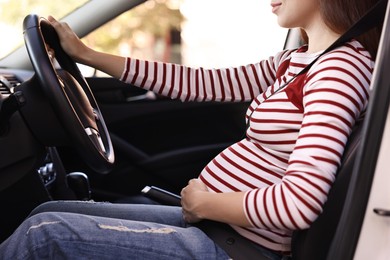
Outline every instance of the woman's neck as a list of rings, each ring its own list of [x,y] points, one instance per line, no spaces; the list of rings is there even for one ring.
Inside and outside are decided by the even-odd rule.
[[[328,27],[323,26],[310,30],[306,30],[308,37],[308,48],[307,53],[315,53],[326,49],[327,48],[338,39],[341,35],[334,32],[329,29]]]

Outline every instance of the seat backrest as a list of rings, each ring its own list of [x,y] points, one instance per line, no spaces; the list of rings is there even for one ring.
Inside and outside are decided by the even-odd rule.
[[[314,259],[318,260],[322,259],[326,259],[328,252],[335,234],[345,200],[357,152],[362,136],[362,130],[363,122],[358,122],[355,126],[349,139],[342,159],[341,166],[339,167],[336,179],[329,193],[327,202],[324,204],[323,211],[309,229],[294,231],[292,239],[292,256],[293,260],[310,260]]]

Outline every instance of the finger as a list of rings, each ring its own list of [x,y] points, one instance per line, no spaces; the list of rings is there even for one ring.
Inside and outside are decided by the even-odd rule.
[[[186,191],[186,188],[187,186],[183,188],[182,189],[180,193],[181,196],[185,196],[184,195]]]
[[[54,17],[50,15],[48,16],[48,20],[52,25],[53,27],[57,27],[61,26],[61,23],[54,18]]]
[[[190,179],[188,183],[189,184],[194,183],[198,183],[199,182],[198,178],[192,178],[194,179]]]
[[[56,20],[53,16],[48,16],[48,20],[54,28],[58,33],[58,29],[61,27],[61,23]]]
[[[48,18],[48,20],[57,31],[57,29],[61,29],[61,30],[65,28],[66,29],[70,29],[70,26],[65,22],[60,22],[56,20],[53,16],[49,15]]]
[[[49,15],[47,19],[51,22],[57,22],[57,21],[53,16]]]

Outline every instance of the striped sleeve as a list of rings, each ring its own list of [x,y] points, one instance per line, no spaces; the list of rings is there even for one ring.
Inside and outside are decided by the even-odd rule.
[[[177,98],[183,101],[247,101],[251,100],[266,89],[270,85],[275,81],[279,65],[288,57],[291,51],[282,51],[271,57],[258,63],[237,67],[217,69],[192,68],[181,65],[169,63],[145,61],[131,58],[126,58],[124,70],[120,79],[125,82],[154,92],[158,94],[172,98]]]

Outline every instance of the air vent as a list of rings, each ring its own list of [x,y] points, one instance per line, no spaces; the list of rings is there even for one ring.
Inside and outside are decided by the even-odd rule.
[[[6,78],[13,88],[14,87],[15,87],[21,84],[21,82],[15,75],[11,74],[4,74],[3,77]]]
[[[13,88],[17,86],[21,83],[17,78],[15,75],[9,74],[0,74],[0,94],[5,95],[9,95],[13,92]]]

